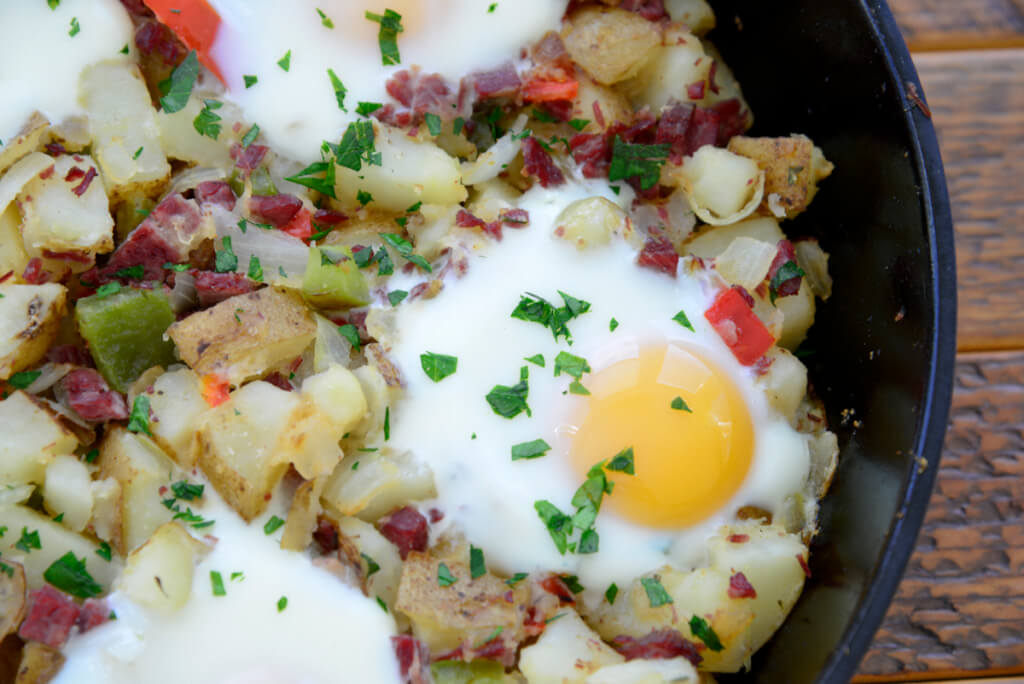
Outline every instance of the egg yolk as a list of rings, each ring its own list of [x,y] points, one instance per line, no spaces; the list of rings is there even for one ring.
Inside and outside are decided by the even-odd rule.
[[[742,484],[750,465],[754,441],[751,417],[741,393],[726,373],[691,349],[671,344],[637,348],[637,353],[582,378],[591,395],[585,399],[575,421],[576,430],[570,448],[570,460],[583,477],[596,462],[608,460],[627,447],[633,448],[635,474],[607,472],[615,487],[601,505],[636,523],[659,528],[678,528],[698,522],[723,506]]]

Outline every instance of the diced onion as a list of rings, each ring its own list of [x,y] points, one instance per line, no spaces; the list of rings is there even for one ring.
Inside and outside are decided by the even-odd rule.
[[[237,256],[240,269],[246,269],[253,255],[259,259],[265,278],[270,282],[290,277],[302,277],[308,260],[309,247],[299,239],[276,229],[264,229],[250,222],[244,232],[238,227],[239,217],[217,206],[208,208],[214,219],[219,243],[223,237],[231,237],[233,251]]]
[[[322,316],[317,315],[317,332],[314,347],[314,358],[313,363],[315,372],[319,373],[334,365],[339,365],[348,369],[351,363],[350,356],[352,347],[349,341],[338,331],[338,327]]]
[[[814,294],[823,300],[827,300],[831,296],[833,281],[828,272],[828,260],[829,256],[820,246],[817,240],[812,238],[806,238],[793,243],[798,263],[804,271],[809,286]]]
[[[74,368],[73,364],[67,364],[47,363],[36,369],[41,373],[26,389],[27,393],[38,394],[48,389],[54,385]]]
[[[20,484],[18,485],[10,484],[0,489],[0,507],[22,503],[28,500],[32,494],[34,489],[33,485],[27,484]]]
[[[225,176],[224,171],[219,169],[206,167],[194,167],[184,171],[175,177],[175,178],[166,194],[182,193],[195,188],[200,184],[207,181],[219,181],[224,180]]]
[[[175,273],[175,284],[169,296],[171,306],[175,313],[180,313],[190,310],[198,305],[198,294],[195,285],[195,279],[189,272]]]
[[[474,161],[461,163],[461,172],[463,184],[469,186],[490,180],[498,176],[515,158],[519,154],[521,143],[517,136],[522,132],[527,120],[527,115],[520,115],[516,120],[510,130],[491,147]]]
[[[9,205],[21,191],[24,185],[54,162],[52,158],[40,152],[33,152],[17,162],[0,178],[0,214],[4,213]]]
[[[754,290],[764,279],[778,251],[776,245],[749,237],[742,236],[734,239],[723,253],[716,257],[714,267],[723,278],[731,284],[741,286],[750,291]]]

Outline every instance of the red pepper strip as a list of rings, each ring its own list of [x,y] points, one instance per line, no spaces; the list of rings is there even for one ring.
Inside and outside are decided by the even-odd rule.
[[[565,100],[574,100],[578,93],[578,82],[574,80],[568,81],[555,81],[533,80],[524,85],[521,92],[524,99],[529,102],[541,102]]]
[[[305,209],[300,209],[290,221],[280,228],[281,231],[308,242],[313,234],[313,231],[310,212]]]
[[[201,395],[211,408],[219,406],[230,398],[230,387],[228,381],[213,373],[204,375],[200,379],[200,387]]]
[[[733,287],[718,294],[712,305],[705,313],[705,317],[727,345],[742,365],[750,366],[766,353],[775,341],[772,335],[754,312],[738,288]]]
[[[221,21],[219,14],[208,4],[207,0],[144,0],[145,4],[154,12],[158,20],[170,28],[182,41],[187,47],[196,51],[199,61],[211,71],[223,84],[228,85],[218,66],[211,56],[211,52]]]

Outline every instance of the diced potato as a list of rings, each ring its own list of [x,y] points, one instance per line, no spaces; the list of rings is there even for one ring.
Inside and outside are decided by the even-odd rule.
[[[17,630],[26,612],[26,581],[24,569],[22,565],[13,561],[9,562],[0,559],[1,566],[0,579],[0,641]]]
[[[798,262],[814,295],[825,301],[831,297],[833,282],[828,270],[828,264],[829,254],[822,249],[815,238],[806,238],[794,241],[794,248]]]
[[[166,154],[170,158],[193,163],[199,166],[229,170],[233,168],[234,162],[230,156],[230,131],[233,124],[241,120],[240,114],[232,103],[219,101],[222,105],[214,111],[221,119],[222,132],[216,140],[198,133],[193,123],[205,105],[203,99],[193,94],[184,108],[171,114],[161,110],[156,115],[156,120],[159,127],[161,143]]]
[[[167,333],[177,346],[182,359],[200,375],[215,374],[224,378],[232,385],[239,386],[246,380],[257,377],[300,356],[316,335],[316,321],[300,296],[287,290],[272,287],[226,299],[213,307],[193,314],[171,326]]]
[[[364,164],[359,171],[337,166],[335,187],[338,200],[350,209],[360,206],[356,199],[357,193],[363,191],[373,195],[372,208],[401,212],[417,202],[449,206],[466,200],[467,192],[462,183],[458,162],[434,144],[412,139],[403,131],[374,121],[375,137],[375,151],[381,153],[381,165]]]
[[[202,415],[209,407],[201,395],[199,381],[194,372],[185,367],[159,375],[152,384],[152,392],[145,394],[150,402],[152,417],[150,425],[154,440],[184,469],[191,469],[195,464],[197,447],[195,433]]]
[[[810,438],[808,446],[811,462],[811,468],[808,478],[811,492],[816,499],[823,497],[829,488],[837,463],[839,450],[837,436],[829,430],[821,430]]]
[[[665,0],[664,5],[666,11],[673,22],[683,22],[694,35],[702,36],[715,27],[716,21],[712,8],[708,4],[706,0]]]
[[[317,516],[321,513],[320,495],[327,477],[323,476],[303,482],[295,491],[287,516],[280,545],[283,550],[302,551],[306,549],[312,541],[312,535],[317,523]]]
[[[66,311],[66,289],[61,284],[48,283],[40,285],[0,284],[0,379],[7,379],[14,373],[33,366],[42,359],[58,333],[61,319]]]
[[[733,240],[725,251],[715,258],[714,268],[728,283],[741,286],[752,292],[766,277],[770,267],[778,252],[777,243],[770,243],[743,236]]]
[[[191,536],[182,526],[175,522],[169,522],[160,526],[144,544],[132,552],[126,560],[124,569],[118,581],[118,588],[134,602],[163,613],[170,613],[183,607],[190,597],[195,565],[209,549],[206,545]]]
[[[24,272],[29,260],[29,256],[25,251],[19,228],[20,218],[16,205],[11,204],[7,207],[6,211],[0,211],[0,276],[10,273],[14,273],[13,280],[7,282],[18,282]]]
[[[414,252],[431,261],[437,258],[443,249],[448,246],[447,239],[455,225],[456,216],[459,209],[458,205],[446,207],[434,205],[425,205],[419,210],[423,217],[423,222],[408,222],[406,228],[415,247]],[[498,183],[496,179],[489,183]]]
[[[464,185],[475,185],[492,180],[505,171],[521,151],[520,134],[526,121],[526,116],[522,115],[512,128],[489,148],[472,161],[463,162],[460,166]]]
[[[801,281],[800,290],[794,295],[776,298],[775,305],[783,315],[783,326],[781,335],[777,338],[777,344],[790,350],[796,350],[804,339],[808,330],[813,322],[815,310],[815,299],[806,278]]]
[[[765,352],[770,362],[765,372],[756,379],[756,383],[764,392],[770,404],[792,423],[795,421],[796,412],[807,391],[807,370],[802,362],[785,349],[774,347]]]
[[[368,409],[362,386],[354,373],[346,368],[333,364],[327,370],[307,378],[302,384],[302,395],[310,400],[331,422],[332,429],[340,435],[347,433],[363,418]]]
[[[34,152],[19,160],[4,174],[0,178],[0,212],[5,211],[21,191],[24,186],[39,174],[45,172],[53,162],[52,158],[40,152]]]
[[[645,64],[661,41],[661,35],[657,25],[631,12],[617,8],[587,5],[571,13],[566,19],[562,33],[563,42],[570,57],[599,83],[610,85],[634,76]]]
[[[705,259],[715,258],[727,249],[736,238],[747,237],[772,244],[776,244],[786,237],[780,228],[777,219],[766,217],[750,219],[730,225],[711,228],[693,236],[685,245],[685,251]]]
[[[32,509],[19,505],[0,507],[0,528],[7,528],[0,540],[0,553],[4,561],[11,560],[18,562],[24,567],[27,587],[31,590],[40,588],[44,584],[43,574],[52,563],[70,551],[79,559],[85,559],[86,569],[97,583],[107,590],[119,570],[119,563],[105,560],[96,554],[98,547],[91,541]],[[24,530],[28,533],[38,532],[40,548],[29,547],[30,551],[26,552],[15,547]]]
[[[4,142],[0,147],[0,175],[22,158],[37,150],[42,142],[42,138],[49,128],[49,122],[39,111],[32,113],[29,119],[15,137]]]
[[[817,191],[817,183],[831,174],[834,165],[825,159],[822,151],[808,138],[802,135],[795,135],[785,138],[755,138],[736,136],[729,141],[727,150],[754,160],[765,173],[765,196],[761,208],[764,213],[770,213],[778,218],[793,218],[807,208]]]
[[[617,205],[602,197],[591,197],[570,203],[556,218],[554,234],[574,244],[581,249],[609,244],[613,235],[623,237],[632,231],[631,224],[623,210]]]
[[[58,673],[64,664],[65,656],[58,650],[36,641],[29,641],[24,644],[14,684],[45,684],[53,679]]]
[[[120,538],[122,523],[122,492],[120,483],[113,476],[92,481],[91,485],[93,505],[92,512],[92,517],[89,523],[89,529],[97,537],[108,542]]]
[[[136,548],[152,535],[159,526],[172,519],[173,513],[162,504],[161,487],[169,486],[179,472],[174,464],[158,446],[146,436],[130,432],[120,426],[108,430],[99,448],[100,454],[96,463],[99,468],[99,478],[112,477],[119,482],[121,489],[121,516],[122,526],[119,535],[116,531],[110,543],[123,555]]]
[[[707,56],[700,42],[695,36],[684,34],[677,39],[683,42],[656,48],[647,63],[634,79],[623,85],[634,107],[648,106],[656,113],[671,100],[700,103],[709,91],[708,81],[713,60]],[[690,98],[689,86],[693,86],[700,97]]]
[[[289,463],[278,458],[277,447],[288,426],[291,415],[300,404],[300,398],[293,392],[288,392],[262,381],[254,381],[234,392],[229,400],[207,413],[198,432],[198,464],[217,491],[246,521],[250,521],[265,509],[273,490],[287,469]]]
[[[536,642],[520,651],[519,669],[532,684],[580,684],[591,681],[588,676],[611,666],[624,663],[626,659],[607,644],[570,608],[562,608],[558,619],[549,624]],[[616,683],[622,680],[608,680]]]
[[[380,597],[387,605],[392,606],[397,598],[402,569],[402,563],[397,548],[369,523],[354,517],[341,517],[338,524],[339,530],[358,550],[362,554],[369,557],[379,566],[379,570],[369,575],[369,563],[363,557],[364,575],[366,579],[366,591],[370,597]]]
[[[82,72],[79,96],[88,113],[94,154],[100,165],[111,194],[115,198],[132,191],[153,195],[169,175],[171,170],[161,144],[160,131],[147,89],[137,66],[129,62],[111,61],[91,65]]]
[[[468,548],[462,546],[451,550],[435,548],[431,553],[409,552],[404,564],[395,609],[405,614],[411,621],[414,634],[436,653],[454,649],[464,644],[467,649],[496,637],[513,646],[524,638],[520,610],[529,597],[529,587],[523,582],[510,589],[503,580],[489,573],[470,579]],[[439,586],[439,562],[444,562],[456,582],[448,586]],[[500,635],[494,635],[500,627]]]
[[[367,364],[352,371],[360,382],[367,405],[367,412],[363,419],[349,432],[353,438],[361,438],[368,442],[378,441],[382,434],[382,428],[386,410],[391,400],[391,393],[383,375],[372,365]]]
[[[424,464],[417,462],[408,452],[396,452],[386,449],[378,452],[358,452],[348,455],[337,467],[329,479],[322,495],[325,503],[340,515],[355,515],[364,520],[373,521],[395,508],[412,501],[427,499],[437,495],[431,470]]]
[[[760,203],[764,192],[764,174],[752,160],[719,148],[706,145],[684,160],[684,164],[674,174],[676,180],[697,216],[707,223],[714,225],[726,225],[738,222],[752,213]]]
[[[18,198],[18,205],[22,213],[21,231],[25,248],[30,256],[43,256],[45,252],[69,253],[80,255],[81,261],[69,260],[72,270],[85,270],[91,265],[95,255],[112,251],[114,222],[109,210],[108,199],[102,176],[98,175],[95,163],[91,157],[80,155],[63,155],[53,160],[53,172],[44,178],[38,175],[25,184]],[[74,168],[83,174],[67,179]],[[89,173],[96,174],[89,180]]]
[[[682,657],[667,659],[638,659],[625,663],[605,666],[585,679],[585,684],[663,684],[671,682],[673,684],[698,684],[701,680],[697,671],[689,661]]]
[[[71,453],[78,445],[78,438],[52,414],[23,391],[18,390],[0,403],[0,425],[13,426],[18,428],[0,430],[0,482],[7,484],[30,483],[43,484],[46,468],[58,454]]]
[[[521,196],[521,192],[507,182],[499,178],[497,178],[474,185],[471,189],[470,199],[467,203],[467,209],[475,216],[487,222],[498,220],[500,211],[514,207],[517,199]]]
[[[616,122],[628,123],[633,117],[633,109],[625,96],[615,89],[598,83],[582,72],[577,72],[577,79],[579,84],[577,96],[573,102],[573,108],[570,119],[581,119],[590,122],[580,131],[586,133],[600,133]],[[600,110],[600,118],[596,112]]]
[[[47,467],[43,495],[46,508],[53,516],[62,516],[61,521],[64,526],[75,532],[81,532],[91,518],[93,505],[90,473],[88,467],[80,460],[73,455],[63,454],[57,456]]]

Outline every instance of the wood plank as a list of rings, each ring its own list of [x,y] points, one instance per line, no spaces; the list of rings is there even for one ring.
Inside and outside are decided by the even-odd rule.
[[[917,545],[892,606],[855,680],[861,682],[953,679],[962,677],[1024,675],[1024,351],[963,354],[959,356],[951,419],[936,488]]]
[[[1024,110],[1024,49],[917,54],[915,59],[938,132],[952,204],[957,237],[957,260],[959,287],[959,326],[958,343],[960,350],[982,350],[1024,348],[1024,312],[1019,293],[1024,292]]]
[[[910,48],[915,51],[934,50],[967,49],[1024,46],[1024,0],[889,0],[890,6]]]

